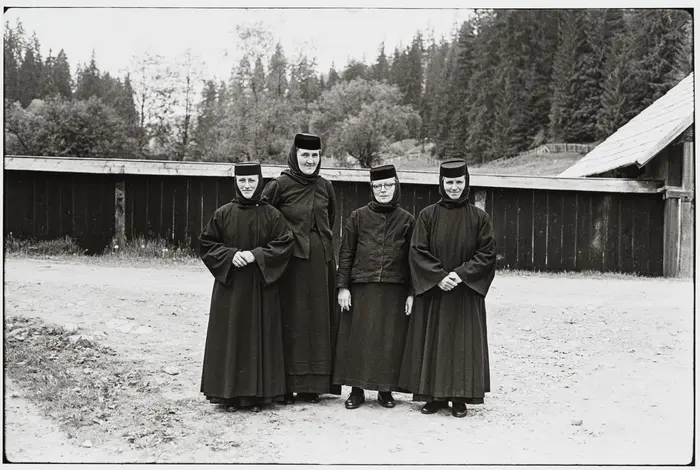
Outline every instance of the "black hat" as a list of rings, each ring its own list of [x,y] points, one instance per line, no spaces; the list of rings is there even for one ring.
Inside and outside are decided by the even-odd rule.
[[[391,178],[396,177],[396,171],[394,165],[381,165],[383,166],[378,166],[370,169],[370,180],[372,181]]]
[[[234,174],[237,176],[260,175],[259,174],[261,170],[259,163],[236,163],[234,169]]]
[[[462,159],[454,159],[447,161],[443,162],[440,166],[440,177],[453,178],[457,178],[463,176],[467,174],[467,168],[466,161]]]
[[[294,144],[296,148],[308,150],[321,150],[321,142],[320,137],[312,134],[300,133],[295,136]]]

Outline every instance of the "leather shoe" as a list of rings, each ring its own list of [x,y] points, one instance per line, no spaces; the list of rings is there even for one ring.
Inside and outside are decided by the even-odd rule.
[[[467,408],[465,403],[456,402],[452,402],[452,416],[459,418],[464,418],[467,414]]]
[[[314,393],[298,393],[297,396],[300,400],[311,403],[319,403],[320,399],[319,395]]]
[[[377,399],[378,401],[382,406],[387,408],[391,408],[395,407],[396,403],[391,393],[392,392],[378,392]]]
[[[446,402],[440,401],[434,401],[432,402],[427,402],[421,409],[421,414],[433,414],[446,407],[447,406]]]
[[[350,395],[346,401],[345,400],[345,405],[346,409],[354,409],[359,408],[359,406],[363,404],[365,400],[365,398],[364,394],[350,394]]]
[[[284,404],[286,405],[290,405],[295,403],[295,398],[293,393],[288,393],[284,395]]]

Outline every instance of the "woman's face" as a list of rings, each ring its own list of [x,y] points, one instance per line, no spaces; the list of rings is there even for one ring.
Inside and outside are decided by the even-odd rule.
[[[443,178],[443,186],[446,193],[451,199],[458,199],[462,194],[465,188],[466,182],[465,176],[461,176],[457,178]]]
[[[320,150],[315,150],[297,149],[297,161],[299,165],[301,171],[305,174],[310,175],[314,173],[319,163],[320,159]]]
[[[259,175],[243,175],[236,177],[236,183],[241,193],[246,199],[250,199],[253,195],[259,183]]]
[[[396,179],[392,177],[384,179],[372,181],[371,183],[374,196],[377,201],[381,203],[387,203],[391,201],[395,193],[396,189]]]

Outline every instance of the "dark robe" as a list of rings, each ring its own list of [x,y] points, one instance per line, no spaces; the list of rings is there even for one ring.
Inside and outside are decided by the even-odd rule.
[[[284,216],[293,233],[294,241],[293,257],[279,283],[282,297],[283,337],[288,393],[321,393],[341,394],[341,386],[331,384],[339,321],[335,298],[335,261],[332,230],[335,214],[335,193],[330,182],[319,176],[310,180],[296,179],[288,174],[283,174],[265,186],[264,195]]]
[[[489,358],[488,353],[485,298],[495,274],[496,258],[494,235],[488,214],[470,203],[455,205],[438,203],[428,206],[419,214],[413,234],[409,259],[412,280],[416,295],[414,311],[410,317],[406,346],[403,355],[399,386],[412,392],[416,401],[448,400],[474,404],[483,403],[484,394],[490,391]],[[453,270],[463,281],[450,291],[444,292],[436,285]]]
[[[397,385],[409,318],[405,313],[406,298],[411,292],[408,256],[414,221],[412,214],[399,207],[377,210],[378,204],[369,204],[351,213],[346,224],[340,250],[337,283],[338,287],[350,288],[351,296],[351,309],[341,313],[341,318],[334,374],[334,383],[378,391],[399,391]]]
[[[284,355],[282,345],[282,325],[279,287],[277,281],[283,273],[291,256],[293,244],[292,234],[279,211],[267,204],[245,205],[232,202],[218,208],[200,235],[199,255],[215,279],[212,295],[203,366],[201,391],[211,402],[239,406],[246,406],[283,400],[285,388]],[[231,263],[236,251],[251,251],[256,261],[238,269]]]

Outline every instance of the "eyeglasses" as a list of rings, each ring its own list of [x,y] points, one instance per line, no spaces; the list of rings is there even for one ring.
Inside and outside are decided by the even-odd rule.
[[[378,190],[382,188],[382,187],[386,190],[392,189],[395,185],[394,181],[390,183],[372,183],[372,188]]]

